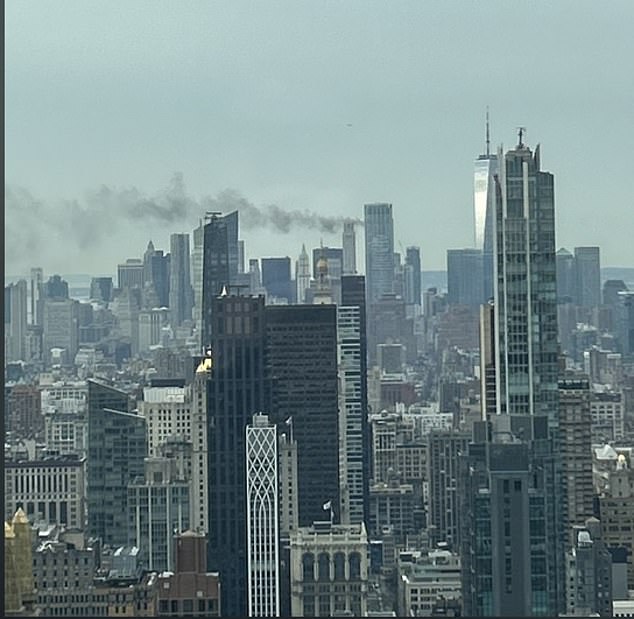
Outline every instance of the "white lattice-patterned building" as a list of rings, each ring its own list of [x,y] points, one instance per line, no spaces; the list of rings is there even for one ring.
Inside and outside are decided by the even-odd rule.
[[[253,418],[253,423],[246,428],[247,541],[248,559],[248,613],[250,617],[264,616],[268,617],[279,616],[280,612],[279,593],[279,570],[278,541],[279,537],[277,432],[274,424],[270,423],[267,415],[257,414]]]

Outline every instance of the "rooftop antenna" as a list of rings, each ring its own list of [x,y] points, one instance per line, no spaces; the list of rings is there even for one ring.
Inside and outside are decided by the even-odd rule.
[[[490,155],[490,142],[489,121],[489,108],[487,105],[486,110],[486,156],[489,157]]]
[[[519,126],[521,127],[518,127],[519,137],[519,141],[518,148],[522,148],[525,146],[524,145],[522,140],[527,128]]]

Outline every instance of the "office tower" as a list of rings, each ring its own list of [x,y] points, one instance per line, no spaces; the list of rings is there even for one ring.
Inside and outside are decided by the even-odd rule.
[[[433,527],[431,535],[436,542],[446,542],[452,550],[457,551],[459,547],[459,530],[460,504],[458,492],[459,468],[460,458],[466,454],[466,450],[470,437],[468,433],[451,431],[433,430],[427,436],[427,479],[429,491],[428,527]]]
[[[304,243],[296,265],[295,275],[297,290],[296,295],[297,303],[302,304],[306,303],[306,291],[309,287],[311,278],[309,257]]]
[[[356,237],[354,225],[354,222],[350,221],[346,221],[343,226],[342,247],[343,268],[342,273],[344,275],[354,275],[357,273],[356,268]]]
[[[627,558],[627,589],[634,589],[634,537],[632,533],[634,529],[634,462],[632,450],[619,450],[618,456],[613,449],[614,460],[608,470],[603,472],[605,478],[603,487],[600,491],[598,502],[604,542],[612,550],[624,547]]]
[[[176,461],[161,457],[145,458],[145,475],[134,479],[127,488],[128,541],[140,549],[139,559],[148,570],[161,572],[175,569],[173,537],[174,532],[181,533],[190,528],[190,485],[177,470]]]
[[[69,290],[68,283],[62,279],[60,275],[54,275],[49,278],[49,280],[43,284],[43,293],[41,297],[51,299],[69,299]]]
[[[112,300],[113,288],[113,282],[111,277],[94,277],[91,279],[90,292],[90,296],[91,300],[101,301],[107,304]]]
[[[607,280],[603,286],[603,304],[615,308],[618,304],[618,293],[622,291],[627,291],[628,287],[623,280]]]
[[[202,293],[201,302],[202,311],[201,334],[201,346],[206,349],[210,345],[216,325],[213,314],[214,300],[231,284],[229,258],[229,226],[227,218],[212,213],[207,216],[203,231]]]
[[[11,388],[5,412],[6,430],[11,433],[13,437],[41,439],[44,428],[44,419],[42,415],[41,396],[41,390],[37,385],[17,384]]]
[[[155,250],[150,240],[148,249],[144,255],[143,291],[144,297],[143,302],[143,306],[149,309],[156,307],[167,307],[169,304],[169,286],[170,264],[170,255],[164,255],[163,250]]]
[[[285,425],[285,430],[278,434],[278,452],[279,462],[278,466],[279,492],[279,553],[280,563],[279,571],[280,615],[284,617],[290,616],[291,601],[290,558],[290,534],[298,529],[298,490],[297,467],[297,443],[292,436],[292,417]]]
[[[56,348],[64,349],[67,364],[73,363],[78,348],[79,332],[79,303],[74,299],[56,297],[52,297],[42,299],[43,350],[45,358],[50,359],[51,349]]]
[[[369,481],[371,476],[372,464],[371,460],[372,452],[370,427],[368,421],[367,361],[367,330],[366,307],[365,277],[361,275],[343,275],[341,280],[342,286],[341,301],[343,306],[359,308],[360,327],[359,325],[360,341],[360,376],[361,418],[363,442],[364,516],[364,522],[368,522],[368,503]]]
[[[126,260],[126,262],[117,266],[118,286],[119,289],[130,288],[136,287],[142,289],[144,282],[144,265],[143,260],[139,259],[131,258]]]
[[[208,471],[209,497],[209,529],[208,566],[210,571],[219,571],[223,596],[223,614],[227,616],[245,616],[247,611],[247,508],[245,428],[256,412],[270,409],[267,405],[265,354],[265,309],[263,297],[222,296],[210,298],[210,310],[216,322],[211,341],[212,365],[207,397],[209,466]]]
[[[394,233],[393,228],[392,205],[384,203],[377,203],[364,205],[365,233],[366,286],[367,300],[370,305],[386,294],[391,294],[393,290],[394,270]]]
[[[193,293],[193,305],[192,314],[193,320],[199,340],[202,340],[202,295],[203,286],[202,282],[203,272],[204,227],[202,220],[199,220],[199,226],[193,230],[192,234],[193,242],[191,254],[191,273]]]
[[[481,419],[486,420],[497,413],[496,376],[496,346],[495,323],[495,314],[494,303],[490,302],[481,306],[480,311],[480,375],[481,389],[480,393],[481,409]]]
[[[490,424],[469,447],[464,478],[463,533],[462,538],[465,611],[468,615],[509,615],[556,614],[563,610],[564,540],[561,469],[559,447],[557,316],[556,312],[553,175],[541,171],[539,146],[534,154],[523,143],[521,129],[519,144],[502,158],[500,177],[496,177],[495,306],[496,414],[490,417]]]
[[[27,313],[27,284],[25,280],[20,280],[16,283],[5,286],[5,311],[4,315],[5,327],[5,352],[7,361],[13,361],[26,360]]]
[[[599,247],[574,247],[577,304],[582,307],[589,308],[598,307],[601,303],[600,253]]]
[[[616,330],[620,352],[627,357],[634,354],[634,291],[621,291],[617,293],[618,299],[618,303],[616,307]]]
[[[30,325],[36,325],[41,323],[38,320],[38,302],[41,297],[41,287],[43,283],[43,269],[40,267],[33,267],[30,272]]]
[[[560,248],[556,253],[556,283],[557,299],[558,303],[577,303],[577,287],[575,261],[574,257],[566,248]]]
[[[88,529],[90,535],[100,538],[104,544],[117,546],[127,544],[127,487],[135,478],[144,474],[144,460],[147,454],[146,424],[143,417],[129,412],[129,399],[127,393],[90,379],[88,385],[88,448],[87,471]]]
[[[405,281],[405,300],[408,305],[416,305],[420,307],[422,302],[421,277],[421,268],[420,247],[411,246],[406,249],[405,269],[404,273]]]
[[[270,298],[281,299],[285,299],[289,304],[293,302],[291,279],[291,263],[289,257],[261,258],[262,284],[266,290],[267,296],[267,302]]]
[[[566,594],[566,616],[588,617],[593,616],[612,617],[612,558],[602,538],[601,523],[595,517],[590,517],[582,524],[574,525],[571,529],[572,546],[566,554],[567,589]]]
[[[493,418],[493,442],[487,439],[488,428],[474,432],[474,441],[469,444],[461,475],[460,500],[461,553],[463,584],[463,607],[465,616],[521,616],[556,615],[563,606],[563,584],[555,554],[563,543],[563,531],[553,507],[553,494],[556,477],[555,458],[549,453],[546,418],[515,415],[498,415]],[[499,420],[504,427],[495,428]],[[501,442],[506,436],[508,442]]]
[[[341,449],[340,457],[341,495],[341,522],[357,524],[365,520],[367,497],[364,460],[365,451],[363,418],[367,415],[362,399],[362,383],[365,379],[362,374],[361,311],[360,306],[337,306],[337,327],[338,347],[340,414],[339,432]]]
[[[368,550],[368,540],[364,524],[334,525],[327,521],[317,521],[310,526],[301,528],[291,535],[291,582],[293,583],[291,617],[315,617],[344,616],[365,617],[367,612]]]
[[[559,409],[561,440],[562,477],[564,492],[564,511],[566,519],[566,531],[569,538],[568,546],[573,544],[573,525],[580,525],[594,514],[593,501],[593,481],[591,439],[590,384],[586,377],[571,374],[567,374],[559,379]]]
[[[447,251],[447,274],[448,288],[447,299],[449,304],[456,305],[464,305],[472,307],[477,307],[485,301],[483,286],[483,255],[480,249],[456,249]]]
[[[276,426],[269,422],[267,415],[257,414],[253,416],[253,423],[246,426],[246,470],[247,516],[248,588],[248,617],[275,617],[280,615],[279,580],[279,522],[278,499],[278,462]]]
[[[490,153],[489,124],[487,112],[486,131],[486,151],[476,159],[474,173],[474,204],[475,226],[475,248],[482,251],[482,271],[483,293],[485,301],[493,297],[494,291],[495,219],[495,176],[498,172],[498,158],[496,154]]]
[[[170,285],[169,306],[173,325],[180,326],[187,320],[192,320],[193,293],[189,267],[190,263],[189,248],[189,234],[171,234],[170,239]]]
[[[217,617],[223,614],[219,577],[218,573],[207,571],[207,553],[206,549],[207,541],[204,535],[189,531],[175,536],[175,560],[176,566],[173,572],[166,572],[158,575],[158,617]],[[195,599],[192,593],[196,592]]]
[[[5,494],[4,498],[5,514],[13,513],[21,507],[32,520],[44,520],[51,524],[60,524],[70,528],[83,529],[85,525],[85,475],[86,459],[77,457],[74,453],[62,456],[51,456],[29,460],[5,458]]]
[[[329,500],[336,512],[340,503],[339,486],[339,440],[336,307],[332,305],[297,305],[293,306],[267,306],[266,314],[268,374],[271,378],[271,409],[278,424],[292,417],[294,438],[298,445],[298,482],[299,526],[306,526],[323,516],[323,504]]]

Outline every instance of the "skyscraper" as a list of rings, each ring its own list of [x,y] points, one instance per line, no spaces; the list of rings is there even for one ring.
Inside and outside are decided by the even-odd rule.
[[[5,286],[5,310],[4,314],[5,352],[8,361],[26,360],[27,311],[27,284],[25,280],[20,280],[16,283]]]
[[[202,290],[201,305],[202,310],[201,333],[201,343],[204,348],[210,346],[215,328],[213,312],[215,298],[222,293],[224,287],[231,284],[229,258],[229,232],[226,218],[213,213],[207,216],[207,222],[203,228]]]
[[[127,487],[135,478],[144,475],[144,459],[147,454],[146,422],[143,417],[129,412],[129,398],[125,392],[93,380],[88,380],[88,448],[87,471],[88,529],[90,534],[101,539],[103,543],[115,546],[128,544],[127,511]]]
[[[406,248],[405,269],[405,300],[408,305],[416,305],[421,306],[422,301],[421,276],[421,267],[420,248],[415,246],[411,246]]]
[[[261,259],[262,275],[262,284],[267,292],[267,297],[273,297],[277,299],[286,299],[288,303],[293,303],[293,298],[291,281],[291,262],[289,257],[270,257]]]
[[[577,302],[581,307],[589,308],[598,307],[601,303],[600,257],[600,251],[599,247],[574,247]]]
[[[519,143],[503,157],[500,150],[501,171],[496,178],[494,324],[493,334],[495,345],[496,409],[489,422],[475,423],[474,442],[470,444],[465,462],[462,545],[465,613],[478,616],[556,614],[564,607],[564,531],[561,470],[559,450],[559,412],[553,175],[541,170],[539,146],[534,153],[523,143],[521,129]]]
[[[356,237],[355,233],[354,222],[349,221],[344,222],[342,239],[343,255],[343,275],[352,275],[356,274]]]
[[[453,305],[464,305],[476,308],[486,300],[483,285],[483,252],[478,249],[448,249],[447,254],[447,278],[448,288],[447,301]]]
[[[394,270],[394,238],[392,208],[392,204],[382,203],[364,205],[365,229],[366,289],[368,303],[374,303],[382,296],[393,292]]]
[[[274,305],[266,307],[267,351],[268,376],[271,380],[271,404],[272,418],[279,424],[292,417],[294,438],[298,445],[298,480],[299,526],[305,526],[323,517],[323,504],[330,500],[335,508],[339,505],[339,442],[336,305]]]
[[[247,514],[246,427],[255,413],[268,409],[265,373],[265,306],[263,297],[228,296],[211,296],[209,309],[216,326],[211,333],[212,367],[208,384],[207,408],[209,441],[208,445],[209,525],[208,569],[220,573],[223,601],[223,616],[246,616],[248,595],[247,574]]]
[[[248,617],[274,617],[280,615],[279,582],[279,533],[277,427],[269,421],[267,415],[255,414],[252,422],[246,429],[247,540],[248,558]]]
[[[490,152],[489,123],[487,111],[486,132],[486,151],[476,159],[474,174],[474,204],[475,226],[475,248],[482,251],[483,261],[483,290],[485,301],[493,297],[494,277],[494,250],[495,194],[495,185],[494,178],[498,170],[498,157]]]
[[[177,326],[181,325],[185,320],[192,320],[193,292],[190,276],[190,265],[189,234],[172,234],[170,238],[170,275],[169,304],[172,323]]]
[[[302,250],[296,263],[296,267],[295,276],[297,289],[296,294],[297,303],[302,304],[306,303],[306,291],[309,287],[311,278],[309,256],[303,243]]]
[[[41,294],[41,287],[43,283],[43,269],[40,267],[31,268],[30,279],[30,325],[41,324],[38,320],[38,304]]]
[[[363,417],[368,413],[363,409],[362,394],[362,382],[364,378],[361,373],[361,308],[357,306],[337,306],[338,365],[339,369],[340,424],[339,428],[341,449],[340,464],[342,512],[342,522],[359,524],[364,521],[366,496],[364,474],[364,438]]]

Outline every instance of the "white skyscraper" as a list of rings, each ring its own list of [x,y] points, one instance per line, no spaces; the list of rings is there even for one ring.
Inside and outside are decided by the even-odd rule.
[[[248,617],[272,617],[280,615],[279,581],[279,553],[278,546],[279,532],[277,435],[276,426],[269,422],[268,415],[258,414],[253,416],[253,423],[246,428],[247,543],[248,565]]]
[[[338,359],[340,390],[340,472],[341,504],[341,523],[360,524],[364,519],[363,434],[362,419],[363,415],[361,385],[361,326],[360,308],[356,306],[337,306]]]
[[[297,296],[297,302],[301,304],[306,303],[306,291],[309,287],[311,278],[309,257],[304,244],[303,243],[301,252],[297,262],[296,263],[296,274]]]
[[[486,132],[486,152],[478,157],[475,162],[474,179],[474,205],[475,227],[475,248],[483,251],[483,291],[485,300],[493,297],[493,268],[494,246],[495,196],[495,187],[494,176],[498,171],[498,156],[490,153],[489,126],[488,113],[487,111]]]

